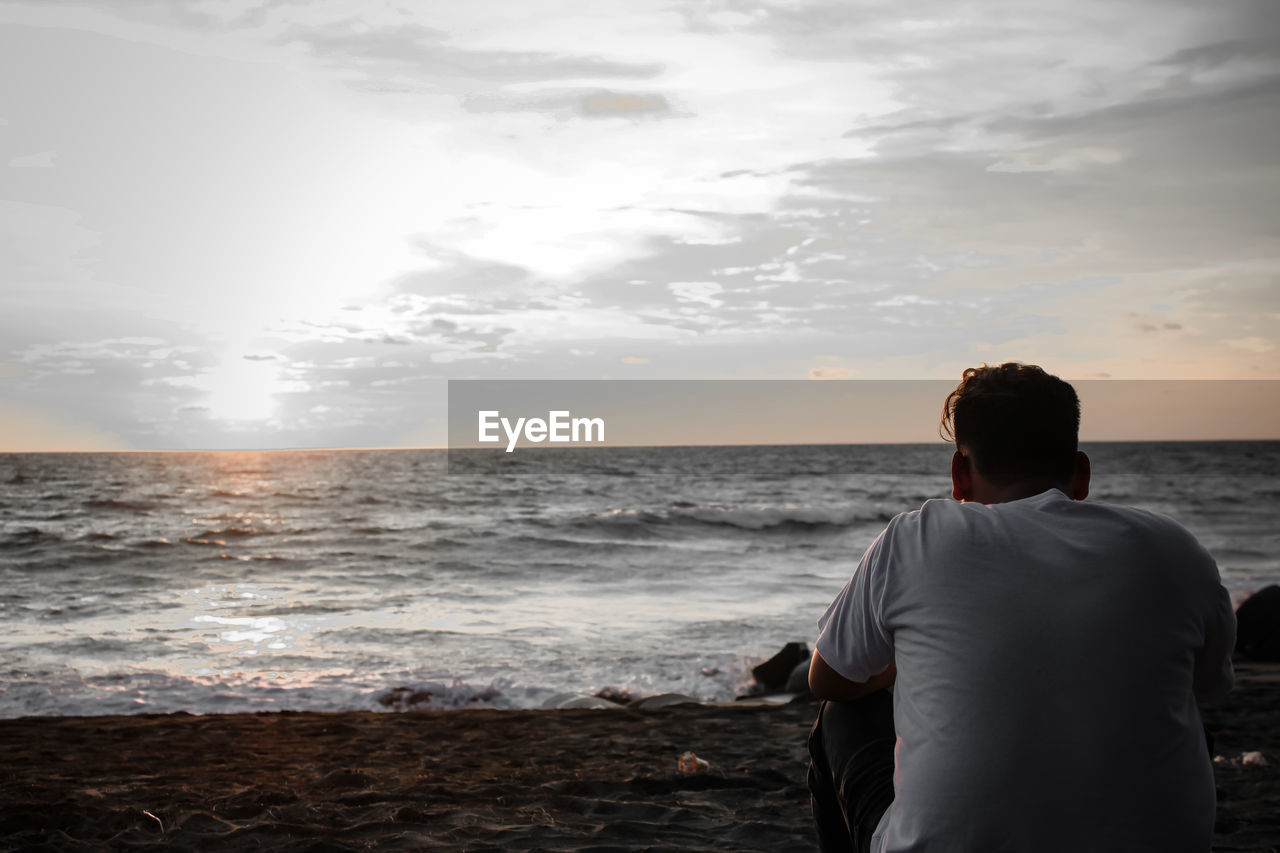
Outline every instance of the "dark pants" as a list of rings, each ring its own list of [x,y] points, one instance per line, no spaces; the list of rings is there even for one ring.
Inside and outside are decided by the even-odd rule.
[[[893,722],[892,695],[885,689],[851,702],[822,702],[808,741],[811,760],[808,777],[812,808],[820,850],[824,853],[852,851],[867,853],[873,833],[882,815],[894,798],[893,779],[896,735]]]

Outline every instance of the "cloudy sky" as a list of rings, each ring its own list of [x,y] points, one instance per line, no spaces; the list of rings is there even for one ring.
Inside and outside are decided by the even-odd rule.
[[[1009,359],[1036,362],[1067,378],[1280,379],[1280,12],[1274,2],[870,2],[782,0],[472,0],[454,3],[165,0],[0,2],[0,449],[378,446],[442,443],[446,378],[822,379],[955,378],[966,365]]]

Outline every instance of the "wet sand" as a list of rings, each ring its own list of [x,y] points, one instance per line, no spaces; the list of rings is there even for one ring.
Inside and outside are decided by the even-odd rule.
[[[31,718],[0,721],[0,849],[79,850],[99,849],[332,851],[386,849],[468,851],[814,850],[805,783],[805,739],[817,705],[802,703],[780,706],[683,706],[651,710],[588,710],[302,713]],[[1237,689],[1226,704],[1205,714],[1216,741],[1219,806],[1216,851],[1280,850],[1280,665],[1239,664]],[[711,763],[705,773],[680,774],[676,759],[688,749]],[[1259,751],[1267,764],[1240,761],[1241,754]]]

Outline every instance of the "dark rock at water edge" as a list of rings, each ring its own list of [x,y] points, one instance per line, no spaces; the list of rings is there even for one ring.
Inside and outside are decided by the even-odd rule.
[[[789,642],[781,650],[768,660],[753,668],[752,674],[756,682],[766,690],[780,691],[786,687],[793,672],[800,663],[808,661],[810,654],[806,644],[795,642]]]
[[[1237,630],[1236,651],[1256,660],[1271,661],[1280,661],[1280,585],[1273,584],[1260,589],[1244,601],[1236,610]]]
[[[594,696],[611,702],[620,705],[626,705],[634,700],[635,697],[627,690],[609,686],[603,688],[595,693]]]
[[[405,686],[397,686],[376,697],[378,703],[384,707],[399,711],[404,711],[428,706],[433,700],[434,696],[432,692],[424,689],[415,689]]]
[[[691,705],[702,705],[700,701],[694,697],[683,694],[673,693],[664,693],[645,697],[628,703],[626,707],[632,710],[649,711],[672,707]]]
[[[784,692],[795,693],[805,693],[809,691],[808,682],[808,676],[811,662],[807,659],[795,665],[784,687]]]

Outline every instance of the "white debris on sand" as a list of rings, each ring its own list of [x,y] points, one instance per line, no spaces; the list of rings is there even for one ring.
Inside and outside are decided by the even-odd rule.
[[[1262,767],[1269,766],[1270,763],[1261,751],[1247,751],[1236,757],[1228,757],[1221,755],[1214,756],[1213,761],[1217,765],[1243,766],[1255,766]]]

